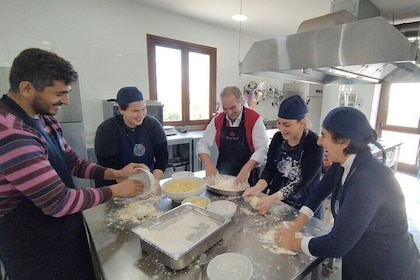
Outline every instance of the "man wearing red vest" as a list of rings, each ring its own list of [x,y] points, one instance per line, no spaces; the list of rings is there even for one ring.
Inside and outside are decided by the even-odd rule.
[[[220,94],[220,98],[223,110],[214,117],[208,125],[203,135],[197,145],[197,154],[204,166],[206,171],[206,177],[216,175],[217,173],[237,176],[236,182],[240,184],[249,181],[250,185],[254,185],[259,175],[254,168],[265,161],[268,149],[268,139],[262,117],[255,111],[244,106],[244,100],[241,91],[236,87],[225,87]],[[216,143],[219,153],[216,167],[210,157],[210,148]],[[254,174],[250,177],[252,170]]]

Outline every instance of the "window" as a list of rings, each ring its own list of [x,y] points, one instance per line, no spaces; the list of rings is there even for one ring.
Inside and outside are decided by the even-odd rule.
[[[398,166],[399,170],[413,173],[417,173],[416,165],[420,149],[420,111],[417,106],[420,102],[420,83],[397,83],[395,84],[383,84],[382,89],[380,108],[380,112],[378,118],[378,129],[379,135],[383,138],[390,138],[403,142],[400,151]]]
[[[215,48],[169,39],[147,34],[149,78],[150,99],[159,101],[164,104],[163,111],[164,124],[178,126],[208,124],[215,106],[216,68],[216,60],[217,52]]]

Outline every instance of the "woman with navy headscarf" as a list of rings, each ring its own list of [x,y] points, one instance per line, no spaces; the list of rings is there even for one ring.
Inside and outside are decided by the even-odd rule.
[[[323,149],[317,145],[318,136],[313,132],[307,128],[305,116],[308,111],[307,105],[299,95],[295,95],[286,99],[280,104],[278,112],[277,124],[278,132],[274,135],[269,147],[266,165],[257,183],[252,187],[246,190],[243,195],[244,199],[249,201],[253,197],[264,191],[268,195],[261,198],[255,207],[259,213],[264,214],[269,211],[271,205],[279,201],[282,201],[298,209],[302,206],[311,191],[320,181],[323,153]],[[317,214],[321,216],[321,206]]]
[[[276,241],[279,246],[296,251],[302,251],[309,256],[342,258],[342,280],[377,279],[392,279],[409,280],[420,279],[419,253],[408,228],[404,195],[392,171],[372,154],[368,143],[373,143],[381,148],[376,139],[376,134],[363,113],[355,108],[347,107],[339,107],[329,112],[323,122],[322,134],[317,143],[326,150],[329,161],[333,163],[317,187],[303,206],[294,222],[283,222],[279,227]],[[321,237],[309,237],[297,238],[295,235],[313,215],[313,210],[332,193],[331,206],[334,222],[331,232]]]

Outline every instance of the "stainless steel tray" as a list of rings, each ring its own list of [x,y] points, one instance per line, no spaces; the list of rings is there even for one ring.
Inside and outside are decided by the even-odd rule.
[[[229,189],[218,188],[217,185],[213,184],[212,185],[209,181],[212,179],[206,179],[206,186],[208,190],[212,192],[220,195],[231,196],[241,196],[242,194],[249,185],[247,184],[242,186],[237,189],[227,190]],[[236,177],[229,175],[217,175],[223,180],[234,180]]]
[[[224,227],[231,221],[221,216],[192,204],[187,203],[177,207],[158,217],[152,220],[147,221],[131,230],[140,237],[140,242],[142,250],[155,257],[169,267],[175,270],[179,270],[184,268],[198,258],[201,254],[209,249],[222,239]],[[214,225],[206,231],[206,226],[198,225],[192,225],[193,228],[201,227],[193,234],[185,235],[182,230],[173,230],[169,231],[170,227],[176,226],[187,214],[190,218],[192,214],[196,218],[193,220],[199,222],[203,221]],[[190,240],[191,244],[175,253],[164,244],[167,240],[160,242],[160,235],[165,235],[165,238],[169,238],[183,240]]]

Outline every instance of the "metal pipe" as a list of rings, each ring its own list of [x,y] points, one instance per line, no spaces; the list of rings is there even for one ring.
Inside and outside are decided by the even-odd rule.
[[[398,30],[404,35],[408,38],[413,38],[420,37],[420,21],[416,21],[418,22],[405,23],[396,25],[394,25],[397,30]]]

